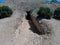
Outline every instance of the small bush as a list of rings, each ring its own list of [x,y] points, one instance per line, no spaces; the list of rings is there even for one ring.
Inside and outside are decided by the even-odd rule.
[[[38,20],[43,19],[50,19],[52,14],[52,13],[49,8],[40,7],[39,11],[36,13],[38,14],[37,19],[40,19]]]
[[[58,9],[55,9],[53,18],[60,20],[60,7],[56,8]]]
[[[12,15],[13,11],[7,6],[1,6],[0,9],[0,19],[4,18],[9,17]]]

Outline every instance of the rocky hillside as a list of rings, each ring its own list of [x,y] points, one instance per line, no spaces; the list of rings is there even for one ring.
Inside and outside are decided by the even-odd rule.
[[[40,7],[41,6],[49,7],[55,9],[55,8],[60,6],[60,4],[58,3],[52,3],[48,4],[50,3],[45,3],[45,0],[41,1],[43,0],[7,0],[3,3],[0,3],[0,7],[2,5],[7,5],[11,7],[13,9],[26,10],[28,10],[33,9],[33,10]]]

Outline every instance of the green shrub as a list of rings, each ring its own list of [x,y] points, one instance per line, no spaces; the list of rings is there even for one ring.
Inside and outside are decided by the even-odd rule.
[[[0,9],[0,19],[4,18],[9,17],[12,15],[13,11],[7,6],[1,6]]]
[[[58,9],[55,9],[53,18],[58,19],[60,20],[60,7],[56,8]]]
[[[52,13],[49,8],[45,7],[47,8],[41,7],[40,7],[39,11],[36,13],[38,14],[37,19],[40,19],[38,20],[43,19],[50,19],[52,14]]]
[[[60,7],[58,8],[54,11],[54,15],[60,15]]]

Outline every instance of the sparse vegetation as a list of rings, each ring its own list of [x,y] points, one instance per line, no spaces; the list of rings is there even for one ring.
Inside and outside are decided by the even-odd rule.
[[[56,8],[58,9],[55,9],[53,18],[60,20],[60,7]]]
[[[38,14],[37,19],[40,19],[38,20],[43,19],[50,19],[52,14],[52,13],[49,8],[45,7],[47,8],[41,7],[40,7],[39,11],[36,13]]]
[[[7,6],[1,6],[0,9],[0,19],[4,18],[9,17],[11,16],[13,12],[12,9],[11,9]]]

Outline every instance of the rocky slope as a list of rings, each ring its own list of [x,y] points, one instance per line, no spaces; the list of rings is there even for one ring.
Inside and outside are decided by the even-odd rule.
[[[8,18],[0,19],[0,45],[14,45],[14,39],[15,41],[16,32],[15,34],[17,27],[18,29],[18,25],[21,23],[22,19],[22,16],[26,13],[20,13],[21,11],[20,12],[17,10],[15,10],[12,16]]]
[[[54,9],[57,7],[60,7],[60,4],[58,3],[49,3],[51,4],[47,3],[43,3],[47,0],[6,0],[6,2],[2,3],[0,3],[0,7],[2,5],[7,5],[11,7],[13,9],[26,10],[28,10],[33,9],[33,10],[40,7],[41,6],[48,7]]]
[[[15,45],[42,45],[43,41],[43,40],[42,36],[37,34],[38,33],[34,33],[32,30],[34,29],[29,29],[32,27],[29,25],[29,21],[25,19],[25,18],[24,16],[22,24],[19,26],[17,30],[20,30],[18,31],[17,31],[16,40],[15,41]],[[34,30],[36,30],[35,28]],[[34,27],[33,26],[33,28],[34,28]]]
[[[37,10],[34,9],[38,8],[37,9],[41,6],[48,7],[52,9],[53,10],[58,7],[60,6],[60,4],[56,3],[50,4],[46,3],[44,4],[40,2],[43,0],[37,0],[39,1],[35,0],[30,1],[32,0],[6,0],[8,1],[4,3],[0,3],[0,6],[5,5],[7,5],[12,8],[14,12],[12,16],[8,18],[2,19],[0,21],[0,44],[3,45],[59,45],[60,43],[60,38],[59,40],[60,34],[59,36],[60,32],[59,34],[60,30],[59,32],[60,27],[59,29],[60,25],[59,27],[60,22],[56,20],[52,19],[48,21],[49,20],[44,20],[41,22],[45,24],[43,25],[47,25],[49,29],[51,29],[53,34],[52,35],[48,35],[48,37],[46,33],[46,35],[41,35],[43,36],[36,34],[38,33],[34,33],[30,28],[30,24],[29,26],[28,20],[27,20],[24,18],[23,17],[25,17],[23,16],[27,14],[23,11],[29,10],[31,9],[34,10],[33,15],[35,16],[35,15],[37,11]],[[22,18],[23,18],[23,21],[24,22],[22,22]],[[24,10],[22,11],[20,10]],[[21,21],[22,23],[21,25]],[[17,9],[18,9],[18,10],[17,11]],[[18,25],[19,25],[19,26],[18,27]],[[18,28],[18,29],[17,30],[17,28]]]
[[[42,19],[42,23],[46,25],[45,26],[47,25],[49,31],[50,29],[51,33],[48,39],[44,40],[46,39],[44,39],[43,45],[60,45],[60,21],[58,20],[53,19],[49,20],[44,19],[43,21]]]

